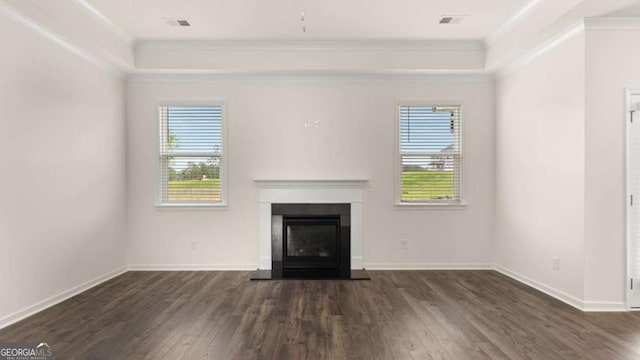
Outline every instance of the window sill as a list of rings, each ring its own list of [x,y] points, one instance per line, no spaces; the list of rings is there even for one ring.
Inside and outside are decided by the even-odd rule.
[[[173,210],[179,211],[184,210],[190,211],[191,210],[198,210],[205,211],[212,210],[210,211],[222,210],[226,210],[228,206],[226,203],[221,203],[217,204],[156,204],[155,206],[156,210],[170,211]]]
[[[395,207],[398,209],[416,209],[439,210],[464,210],[468,208],[468,203],[463,202],[443,203],[400,203],[396,202]]]

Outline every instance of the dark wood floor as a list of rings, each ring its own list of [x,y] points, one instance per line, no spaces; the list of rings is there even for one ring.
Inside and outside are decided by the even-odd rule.
[[[56,359],[448,359],[640,359],[640,313],[583,313],[494,271],[370,271],[372,281],[248,281],[248,272],[129,272],[49,309],[0,331],[0,342],[29,341],[52,344]]]

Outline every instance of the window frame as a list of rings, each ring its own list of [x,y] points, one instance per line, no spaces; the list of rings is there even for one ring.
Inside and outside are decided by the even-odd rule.
[[[395,206],[400,209],[422,208],[429,209],[465,209],[468,205],[464,197],[464,165],[465,151],[464,140],[465,128],[463,116],[464,110],[464,103],[460,101],[437,101],[415,100],[400,100],[396,102],[394,109],[396,118],[394,123],[395,129]],[[460,198],[449,200],[427,200],[407,202],[402,200],[402,168],[403,170],[402,159],[403,153],[401,149],[401,107],[405,106],[422,107],[431,107],[446,106],[459,108],[459,125],[460,131],[459,140],[460,156],[459,179],[459,190]]]
[[[228,154],[227,149],[227,114],[225,101],[221,99],[216,100],[162,100],[156,101],[155,114],[154,120],[156,129],[155,134],[155,203],[156,209],[197,210],[211,210],[226,209],[228,205],[227,186],[227,174],[228,170],[227,161]],[[160,112],[162,107],[219,107],[221,108],[221,122],[222,140],[220,168],[220,202],[204,202],[200,203],[190,202],[163,202],[162,182],[161,168],[162,158],[161,148],[163,136],[161,132],[162,127],[160,123]]]

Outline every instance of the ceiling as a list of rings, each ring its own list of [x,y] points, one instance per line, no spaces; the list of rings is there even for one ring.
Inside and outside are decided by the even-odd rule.
[[[376,39],[413,40],[441,39],[455,40],[483,39],[533,0],[262,0],[77,0],[87,2],[112,22],[140,40],[178,39],[207,40],[370,40]],[[444,25],[438,24],[443,15],[466,15],[461,23]],[[187,19],[191,27],[173,27],[166,24],[166,19]],[[301,11],[305,13],[306,32],[302,32]]]

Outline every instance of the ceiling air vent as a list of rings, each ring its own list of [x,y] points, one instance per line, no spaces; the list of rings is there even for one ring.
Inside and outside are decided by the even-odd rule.
[[[188,20],[182,19],[165,19],[165,21],[169,26],[180,27],[187,27],[191,26]]]
[[[458,24],[467,16],[465,15],[445,15],[440,19],[439,23],[442,24]]]

